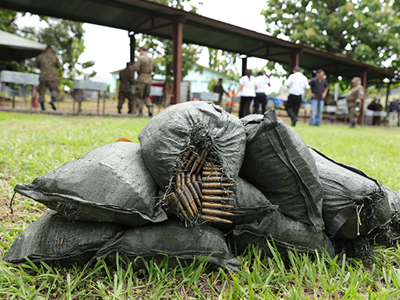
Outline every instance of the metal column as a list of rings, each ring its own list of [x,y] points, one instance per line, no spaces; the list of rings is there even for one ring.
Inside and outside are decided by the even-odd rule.
[[[245,76],[246,75],[247,63],[247,57],[243,57],[242,60],[242,76]]]
[[[135,54],[136,40],[134,32],[130,32],[132,31],[128,32],[128,36],[130,37],[130,62],[132,62],[132,64],[135,60]]]
[[[293,69],[295,66],[299,66],[299,53],[292,53],[290,57],[290,67],[289,74],[292,74],[293,70]]]
[[[366,96],[367,78],[367,70],[362,70],[364,71],[360,71],[361,84],[363,85],[364,89],[364,96],[362,100],[360,111],[360,115],[359,120],[358,119],[359,124],[363,125],[364,123],[364,104]]]
[[[176,104],[180,103],[180,88],[182,77],[182,52],[183,30],[183,25],[182,21],[179,21],[173,24],[173,64],[174,84],[173,91],[174,99],[174,103]],[[169,87],[164,87],[167,88]]]

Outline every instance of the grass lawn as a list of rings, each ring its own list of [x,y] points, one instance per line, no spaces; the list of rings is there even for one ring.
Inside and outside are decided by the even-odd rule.
[[[251,248],[247,253],[240,256],[241,266],[238,274],[225,269],[211,269],[205,260],[197,260],[190,265],[168,269],[149,263],[146,269],[136,272],[120,263],[113,267],[107,266],[102,259],[92,264],[83,264],[65,268],[45,264],[17,266],[0,262],[0,299],[220,299],[400,299],[400,248],[377,248],[372,257],[365,259],[347,259],[347,263],[342,263],[345,258],[330,258],[325,252],[315,257],[291,252],[284,258],[274,251],[274,258],[261,258],[257,249]],[[122,136],[138,142],[137,136],[150,118],[129,118],[35,115],[0,112],[0,231],[0,256],[4,255],[16,237],[45,211],[47,207],[16,194],[13,214],[10,214],[9,204],[15,184],[25,184],[73,159],[78,158],[95,148],[114,141]],[[355,166],[393,190],[400,190],[400,167],[398,150],[400,146],[400,128],[394,128],[365,126],[354,129],[339,125],[323,125],[319,127],[312,127],[299,122],[295,129],[308,145],[319,150],[339,162]]]

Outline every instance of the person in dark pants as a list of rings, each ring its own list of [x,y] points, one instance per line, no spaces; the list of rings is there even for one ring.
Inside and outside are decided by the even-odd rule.
[[[259,71],[257,77],[255,78],[256,82],[256,95],[254,101],[254,114],[258,114],[259,112],[259,107],[261,103],[262,110],[262,114],[264,114],[266,110],[267,98],[266,91],[267,93],[267,87],[270,86],[270,82],[268,77],[264,75],[263,71]]]
[[[309,83],[312,92],[311,107],[311,112],[309,124],[311,126],[319,126],[322,120],[323,114],[324,102],[324,98],[326,97],[328,90],[328,85],[324,77],[325,73],[322,69],[318,69],[315,77],[312,78]]]
[[[213,92],[219,94],[219,96],[218,100],[216,104],[218,105],[222,105],[221,104],[222,97],[224,93],[227,94],[227,93],[224,89],[222,85],[223,81],[223,79],[221,78],[219,78],[218,83],[213,86]]]
[[[133,67],[131,62],[128,62],[125,69],[121,71],[119,75],[120,79],[120,83],[118,95],[118,103],[117,110],[118,108],[118,113],[121,114],[121,110],[123,105],[125,101],[125,99],[128,99],[128,114],[132,113],[132,107],[133,97],[131,87],[134,83],[134,78]]]
[[[303,75],[299,66],[295,66],[293,70],[293,74],[290,75],[286,81],[286,85],[289,89],[289,94],[288,99],[286,103],[286,110],[292,122],[292,126],[295,126],[298,119],[298,114],[302,101],[302,96],[305,89],[312,98],[312,95],[309,89],[310,88],[307,77]]]
[[[250,105],[255,96],[255,78],[251,76],[253,72],[249,69],[248,68],[245,72],[245,76],[242,77],[239,81],[239,88],[237,93],[238,95],[240,91],[241,92],[240,99],[239,114],[239,118],[241,118],[245,116],[250,114]]]

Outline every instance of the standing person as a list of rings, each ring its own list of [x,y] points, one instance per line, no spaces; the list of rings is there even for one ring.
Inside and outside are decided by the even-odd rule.
[[[270,81],[268,77],[264,75],[263,71],[259,71],[257,77],[255,78],[256,82],[256,94],[254,101],[254,114],[258,114],[259,112],[259,107],[261,103],[262,110],[262,114],[264,114],[266,110],[267,98],[267,94],[266,96],[267,91],[267,87],[270,86]]]
[[[39,100],[41,108],[44,112],[45,108],[44,106],[46,89],[49,88],[51,95],[51,99],[50,104],[55,111],[56,109],[54,102],[60,99],[59,85],[60,77],[62,76],[60,70],[62,66],[56,56],[51,46],[47,46],[43,53],[40,54],[36,59],[35,65],[41,70],[38,89],[39,95]]]
[[[311,79],[309,83],[311,90],[312,99],[311,100],[311,112],[309,125],[314,126],[312,125],[319,126],[322,119],[323,110],[324,106],[324,98],[326,97],[328,90],[328,85],[324,77],[325,73],[322,69],[318,69],[316,76]]]
[[[380,102],[380,99],[377,99],[374,111],[381,112],[383,109],[383,107]],[[373,119],[373,125],[380,126],[381,121],[381,117],[379,114],[378,116],[374,116]]]
[[[143,106],[144,102],[148,108],[148,112],[150,117],[152,116],[152,103],[149,98],[150,94],[150,90],[152,82],[152,72],[156,72],[156,65],[155,60],[147,55],[147,48],[142,46],[139,50],[140,54],[137,61],[134,65],[133,69],[138,72],[138,77],[136,81],[135,95],[137,103],[138,111],[138,116],[143,116]]]
[[[128,114],[132,114],[133,97],[131,87],[134,83],[134,79],[133,66],[131,62],[128,62],[125,69],[121,71],[119,75],[120,83],[118,95],[118,113],[121,114],[121,110],[123,105],[125,101],[125,99],[128,99]]]
[[[289,76],[286,82],[286,85],[289,89],[289,94],[288,99],[286,103],[286,110],[292,122],[292,126],[296,125],[298,118],[298,114],[300,107],[302,103],[302,96],[305,89],[312,98],[312,95],[309,89],[310,88],[307,77],[303,75],[299,66],[295,66],[293,70],[293,74]]]
[[[389,125],[390,127],[397,126],[398,124],[398,114],[400,106],[399,101],[398,99],[395,99],[390,103],[389,108]]]
[[[239,81],[239,87],[237,93],[241,92],[240,99],[239,114],[239,118],[241,118],[245,116],[250,114],[250,105],[255,96],[255,79],[251,76],[252,74],[252,70],[248,69],[245,72],[245,76],[241,77]]]
[[[351,122],[350,128],[355,128],[360,112],[360,108],[364,94],[364,88],[361,84],[361,78],[359,77],[353,77],[352,82],[353,88],[347,93],[346,98],[349,114],[350,124]]]
[[[223,79],[221,78],[219,78],[218,83],[213,86],[213,92],[219,94],[219,98],[216,104],[219,105],[221,104],[222,97],[224,93],[228,95],[226,91],[224,89],[222,85],[223,81]]]

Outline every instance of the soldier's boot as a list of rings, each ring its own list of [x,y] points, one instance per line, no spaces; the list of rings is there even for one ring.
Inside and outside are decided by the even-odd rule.
[[[138,117],[142,117],[143,115],[142,110],[139,110],[139,112],[137,116]]]
[[[351,128],[355,128],[356,127],[355,123],[350,123],[352,124],[348,127]]]
[[[41,109],[43,111],[45,111],[45,108],[44,103],[40,103]]]
[[[146,106],[148,107],[148,111],[149,117],[152,117],[153,113],[152,108],[152,106]]]
[[[121,109],[118,109],[118,114],[121,114]]]
[[[128,113],[129,114],[133,113],[132,112],[131,108],[129,108]]]
[[[55,101],[55,99],[52,95],[51,99],[50,104],[52,107],[55,112],[56,110],[56,108],[54,103]]]

